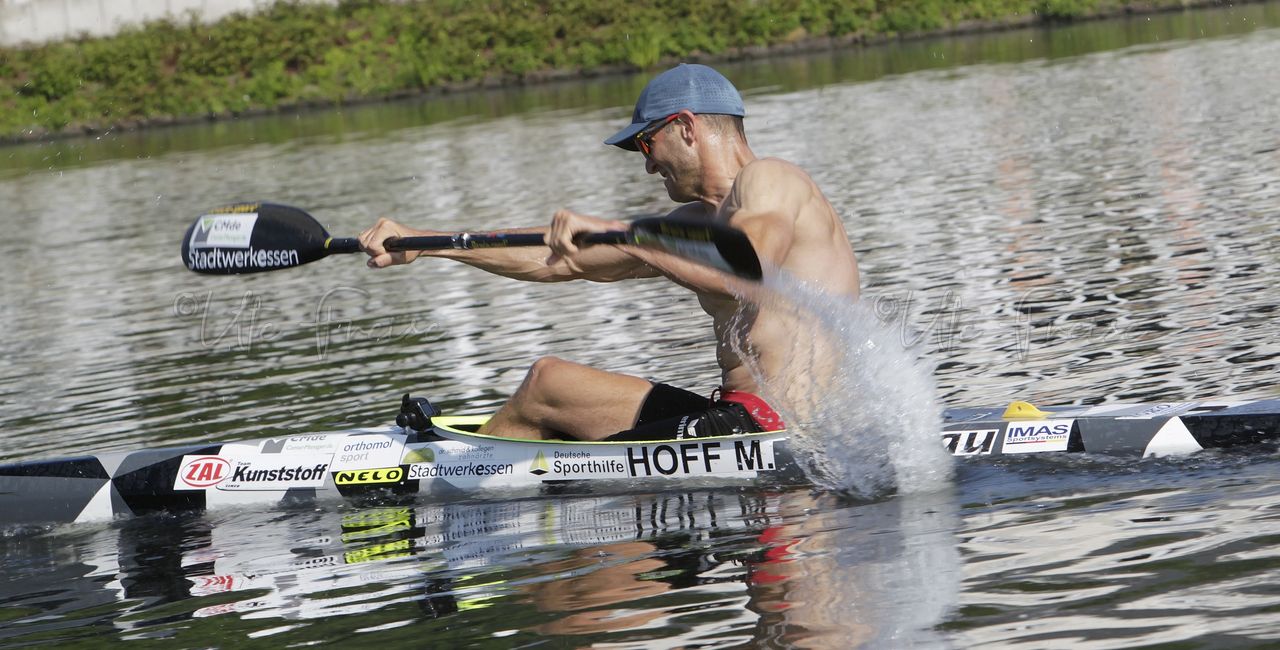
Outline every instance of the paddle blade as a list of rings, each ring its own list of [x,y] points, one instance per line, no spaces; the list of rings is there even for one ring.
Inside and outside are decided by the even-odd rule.
[[[331,252],[325,248],[329,236],[323,227],[305,211],[292,207],[267,203],[238,203],[217,208],[198,218],[186,232],[181,247],[182,259],[187,268],[197,273],[222,275],[264,272],[293,267],[323,258]]]
[[[637,245],[656,248],[752,281],[760,281],[763,276],[759,259],[748,237],[741,231],[725,225],[706,221],[675,218],[650,218],[634,221],[631,226],[632,241]]]

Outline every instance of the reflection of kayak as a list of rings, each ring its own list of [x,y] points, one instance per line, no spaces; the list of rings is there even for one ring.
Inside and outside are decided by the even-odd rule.
[[[511,585],[496,579],[492,571],[519,556],[523,566],[534,551],[550,547],[603,549],[641,541],[663,549],[664,562],[674,563],[687,554],[686,563],[698,568],[705,544],[694,543],[718,533],[740,533],[738,544],[752,546],[753,534],[780,519],[779,496],[699,489],[672,495],[582,496],[496,502],[358,508],[340,517],[340,530],[319,539],[269,538],[247,546],[226,540],[215,545],[233,550],[210,563],[190,563],[199,574],[187,574],[192,596],[251,591],[253,598],[226,602],[194,611],[196,617],[273,608],[291,618],[327,618],[339,613],[368,610],[368,596],[351,601],[352,593],[380,585],[427,591],[425,605],[435,614],[473,607],[512,589]],[[591,570],[603,568],[592,552]]]
[[[405,399],[397,427],[263,438],[239,442],[205,444],[22,463],[0,466],[0,523],[87,521],[158,510],[199,509],[227,505],[348,497],[389,497],[477,490],[515,495],[534,494],[569,483],[614,481],[633,488],[639,482],[653,483],[658,491],[675,479],[683,485],[709,486],[792,481],[803,476],[785,449],[786,431],[653,442],[595,442],[518,440],[475,433],[488,416],[439,416],[426,401]]]
[[[716,571],[719,599],[728,591],[746,596],[750,567],[769,562],[762,552],[786,540],[756,538],[764,529],[781,525],[788,502],[817,506],[806,491],[692,489],[660,494],[571,495],[546,498],[383,505],[342,504],[341,508],[283,513],[251,508],[201,519],[137,518],[80,532],[52,570],[78,593],[42,602],[40,611],[0,626],[0,641],[39,634],[39,616],[71,618],[89,603],[112,613],[102,623],[109,630],[134,632],[170,626],[171,620],[149,615],[159,590],[196,619],[229,614],[252,619],[327,620],[413,603],[431,617],[479,608],[502,599],[515,600],[523,610],[540,583],[562,585],[595,576],[617,577],[618,568],[640,561],[665,565],[630,579],[682,587],[707,582],[702,573]],[[666,638],[720,633],[722,621],[704,622],[665,632]],[[0,599],[33,598],[21,580],[0,581]],[[849,532],[901,553],[900,536]],[[66,544],[65,536],[55,534],[19,537]],[[591,598],[597,590],[584,590],[580,599]],[[550,619],[573,611],[547,613]]]
[[[594,442],[514,440],[475,433],[486,416],[438,416],[424,400],[406,400],[397,427],[319,434],[297,435],[0,465],[0,523],[101,520],[119,514],[325,498],[390,496],[475,491],[535,494],[570,483],[612,481],[631,488],[645,483],[660,491],[672,484],[703,486],[803,481],[803,474],[788,449],[786,431],[654,442]],[[956,456],[987,456],[1034,453],[1087,452],[1120,455],[1169,455],[1273,441],[1280,437],[1280,400],[1226,403],[1178,403],[1038,409],[1018,401],[1006,409],[950,409],[944,415],[942,445]]]

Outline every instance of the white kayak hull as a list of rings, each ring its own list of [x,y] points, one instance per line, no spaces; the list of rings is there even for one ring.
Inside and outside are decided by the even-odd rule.
[[[307,500],[456,494],[479,491],[492,494],[528,495],[584,483],[617,484],[633,489],[640,482],[658,491],[673,483],[706,487],[750,484],[760,481],[780,483],[804,478],[785,450],[786,431],[681,440],[645,442],[586,442],[518,440],[471,433],[486,417],[436,417],[431,429],[422,433],[398,427],[273,437],[244,441],[178,447],[0,466],[0,523],[20,523],[105,520],[121,514]]]
[[[398,427],[276,437],[0,465],[0,525],[103,520],[125,514],[327,499],[414,498],[420,495],[456,496],[467,492],[520,495],[562,491],[568,486],[661,491],[673,486],[696,487],[804,482],[805,477],[788,448],[788,431],[652,442],[589,442],[516,440],[473,433],[487,417],[434,417],[423,431]],[[950,409],[945,414],[940,444],[956,457],[987,458],[1083,452],[1116,456],[1164,456],[1275,443],[1280,437],[1280,400],[1060,407],[1041,410],[1017,402],[1026,409]]]

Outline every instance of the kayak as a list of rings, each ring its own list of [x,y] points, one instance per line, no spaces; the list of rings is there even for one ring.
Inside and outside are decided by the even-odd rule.
[[[0,465],[0,524],[93,521],[163,510],[201,510],[215,507],[341,498],[396,498],[423,494],[450,496],[478,491],[513,496],[537,494],[585,482],[633,486],[637,480],[707,487],[800,481],[804,476],[783,445],[789,434],[781,431],[653,442],[596,442],[512,439],[477,433],[489,416],[443,416],[426,399],[404,397],[396,426],[172,447]]]
[[[471,492],[514,496],[543,494],[581,485],[632,489],[641,484],[658,491],[674,484],[687,487],[804,483],[806,476],[788,446],[787,430],[714,437],[639,442],[520,440],[477,433],[489,416],[444,416],[425,399],[404,397],[396,426],[190,445],[0,465],[0,524],[100,521],[124,514],[333,499],[411,499],[419,495],[454,496]],[[945,411],[940,442],[956,457],[992,457],[1081,452],[1124,456],[1165,456],[1274,442],[1280,439],[1280,399],[1237,402],[1191,402],[1039,408],[1017,401],[1005,409],[954,408]]]

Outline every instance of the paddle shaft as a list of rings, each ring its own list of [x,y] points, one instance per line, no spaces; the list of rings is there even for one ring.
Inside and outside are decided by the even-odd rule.
[[[222,275],[272,271],[295,267],[321,259],[329,255],[358,253],[361,249],[357,238],[332,238],[313,217],[300,209],[277,204],[260,202],[233,204],[216,209],[198,218],[188,229],[182,241],[182,259],[187,268],[198,273]],[[763,276],[759,258],[746,234],[725,224],[699,219],[667,217],[637,219],[629,224],[627,230],[587,234],[576,239],[579,244],[625,244],[660,250],[753,281],[760,281]],[[535,232],[511,233],[493,232],[473,234],[466,232],[384,239],[385,250],[393,251],[465,250],[487,248],[544,246],[544,234]]]
[[[387,251],[466,250],[486,248],[545,246],[544,235],[540,233],[483,233],[475,234],[463,232],[454,234],[405,237],[389,237],[382,243]],[[629,244],[629,233],[621,231],[600,233],[591,233],[579,238],[581,244]],[[359,241],[354,238],[332,238],[326,243],[325,250],[331,254],[342,254],[361,252]]]

